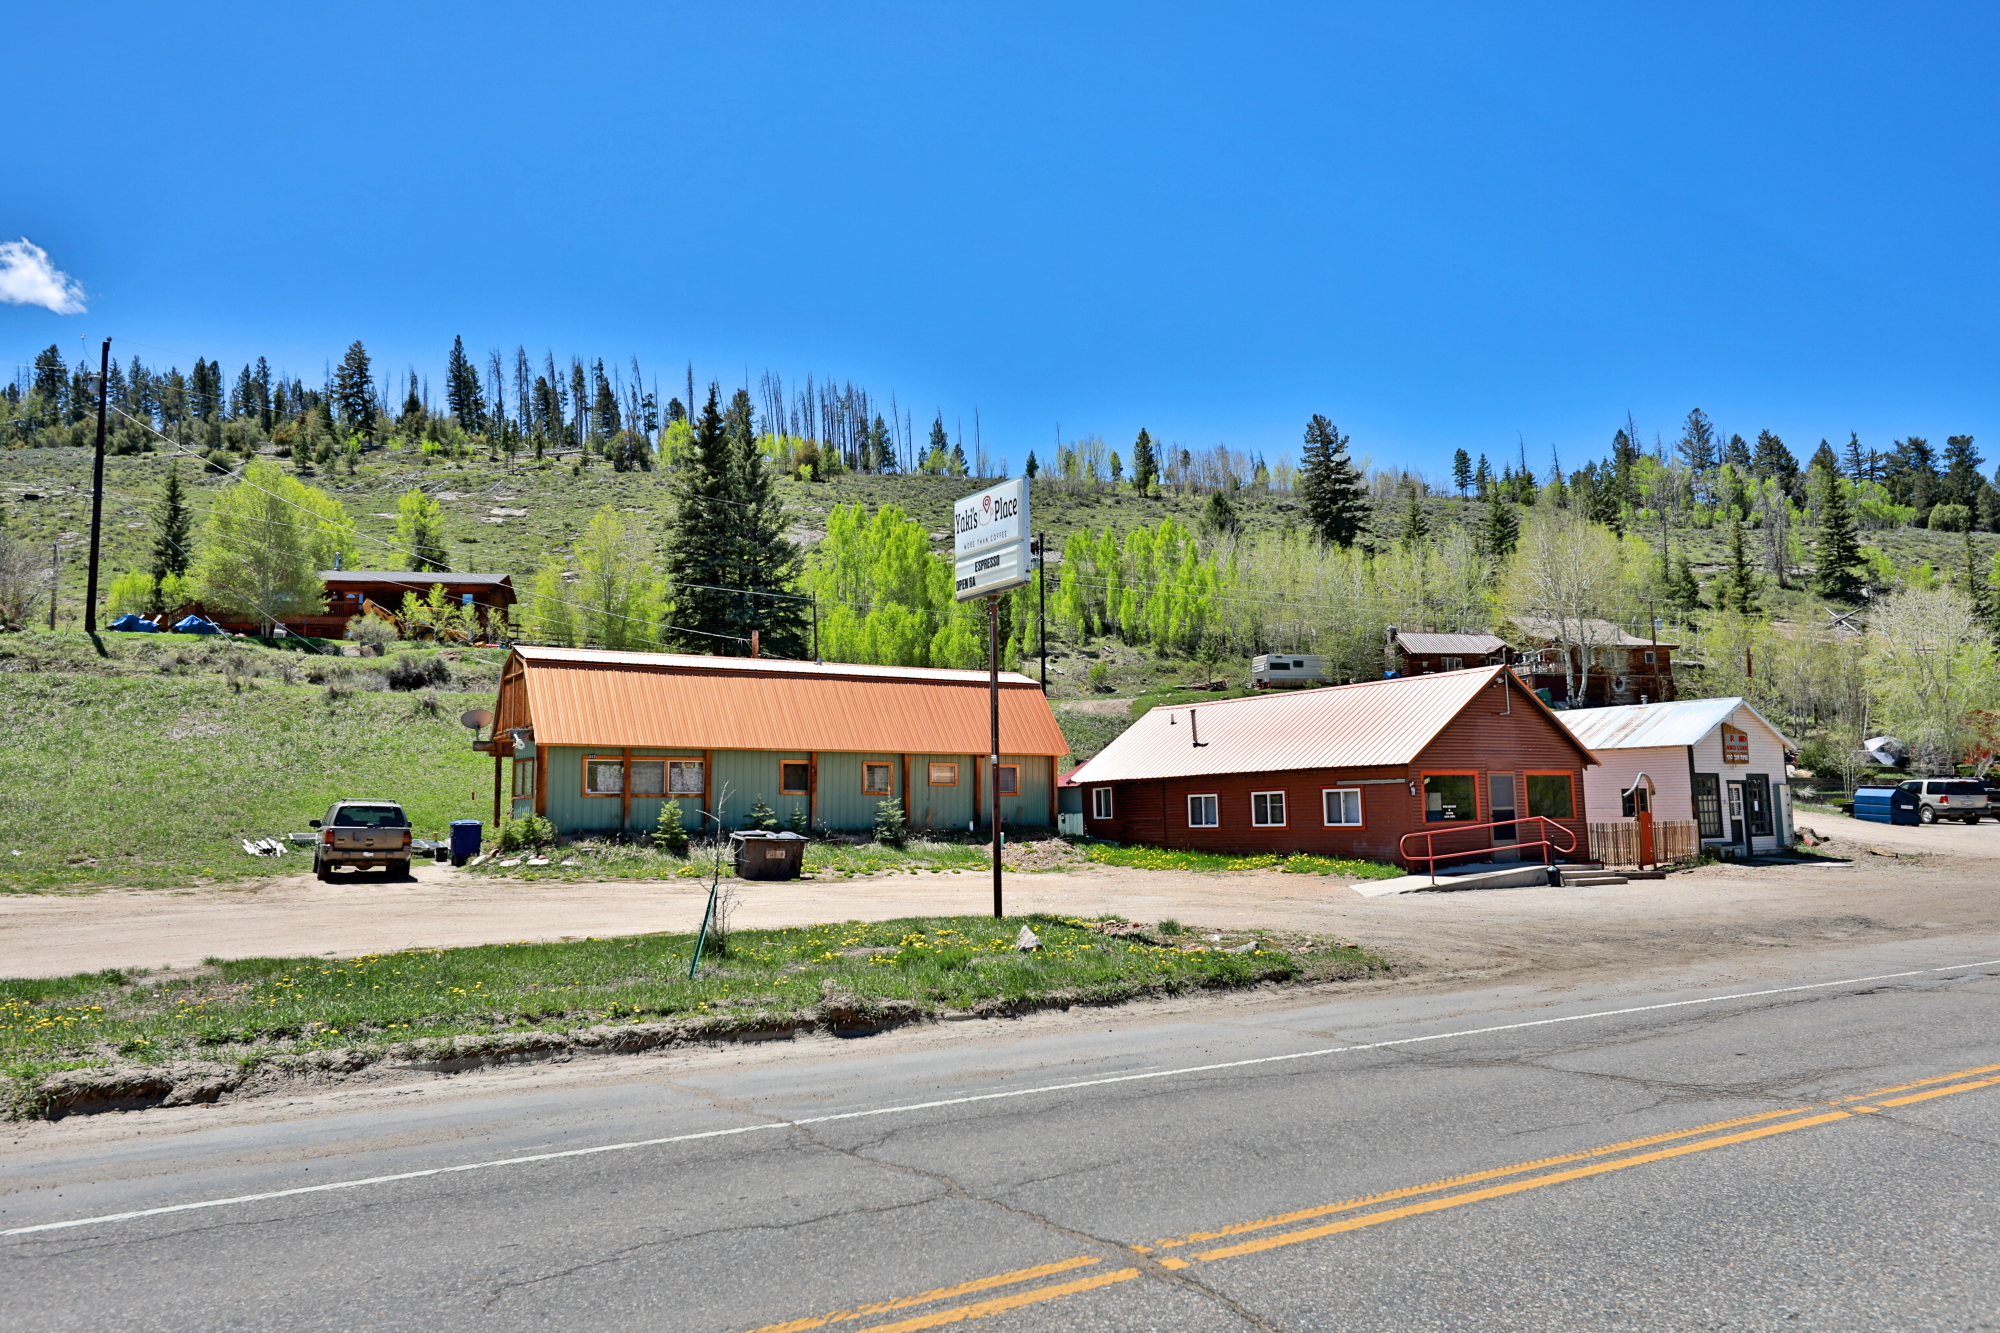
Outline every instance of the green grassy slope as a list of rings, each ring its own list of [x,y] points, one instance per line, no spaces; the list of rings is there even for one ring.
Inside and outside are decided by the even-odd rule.
[[[474,750],[456,717],[468,707],[491,707],[494,670],[486,662],[461,662],[457,687],[430,695],[369,690],[378,662],[326,659],[177,637],[104,635],[112,659],[97,660],[82,635],[29,634],[0,637],[0,735],[7,737],[6,782],[0,785],[0,891],[33,891],[92,884],[166,886],[309,869],[309,859],[291,852],[276,861],[245,856],[238,840],[304,830],[339,795],[382,796],[405,803],[419,836],[441,836],[450,818],[491,818],[492,761]],[[317,685],[306,674],[335,673]]]

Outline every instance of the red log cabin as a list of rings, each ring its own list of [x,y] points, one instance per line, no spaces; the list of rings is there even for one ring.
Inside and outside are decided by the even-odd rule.
[[[322,614],[286,616],[280,621],[292,634],[331,639],[342,638],[348,621],[361,613],[369,601],[392,613],[399,613],[407,594],[425,598],[433,587],[441,587],[448,601],[463,604],[468,597],[483,629],[496,613],[510,613],[517,599],[509,575],[460,572],[364,571],[327,570],[319,572],[325,591],[325,610]],[[249,635],[265,633],[263,624],[216,615],[213,622],[226,631]],[[189,612],[208,614],[196,603],[174,611],[173,620]]]
[[[1402,846],[1406,834],[1430,832],[1435,852],[1541,857],[1540,847],[1511,853],[1509,846],[1541,840],[1537,815],[1564,830],[1552,835],[1559,845],[1573,839],[1574,850],[1553,857],[1579,861],[1588,855],[1582,774],[1596,759],[1507,666],[1484,667],[1152,710],[1063,782],[1080,789],[1087,833],[1122,842],[1230,853],[1303,853],[1394,862],[1425,853],[1424,839]]]

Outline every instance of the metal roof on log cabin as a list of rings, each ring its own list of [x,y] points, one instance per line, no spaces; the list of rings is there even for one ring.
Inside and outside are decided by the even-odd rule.
[[[515,646],[502,670],[494,735],[532,726],[537,745],[601,745],[759,750],[985,754],[991,745],[987,672],[525,646]],[[1002,671],[999,678],[1002,748],[1008,754],[1061,756],[1070,749],[1039,686],[1023,675]]]
[[[1246,773],[1401,765],[1413,762],[1486,687],[1503,677],[1520,706],[1546,712],[1557,734],[1572,745],[1586,767],[1598,761],[1518,677],[1503,665],[1482,667],[1151,710],[1063,781],[1063,785]]]

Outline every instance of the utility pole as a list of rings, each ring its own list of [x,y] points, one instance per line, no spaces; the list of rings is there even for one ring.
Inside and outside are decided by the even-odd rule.
[[[107,412],[109,348],[112,340],[107,336],[102,343],[98,391],[97,420],[93,474],[93,494],[85,614],[85,633],[92,635],[96,634],[96,611],[99,580],[100,541]]]

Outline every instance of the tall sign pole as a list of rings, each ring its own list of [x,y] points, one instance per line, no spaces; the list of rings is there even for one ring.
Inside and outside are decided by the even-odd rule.
[[[97,420],[93,477],[93,494],[85,614],[85,633],[94,635],[96,631],[96,611],[99,580],[99,565],[108,388],[109,337],[102,343],[98,393]]]
[[[988,599],[990,751],[993,910],[996,920],[1004,915],[1002,870],[1003,840],[1000,777],[1001,742],[999,698],[1000,645],[998,596],[1029,583],[1029,506],[1026,479],[1014,479],[957,501],[954,507],[955,598],[959,601]]]
[[[991,809],[990,825],[993,831],[992,864],[993,914],[996,920],[1003,918],[1002,847],[1001,795],[999,777],[1001,748],[998,680],[999,664],[999,636],[998,595],[988,597],[989,625],[989,696],[991,737],[990,773]]]

